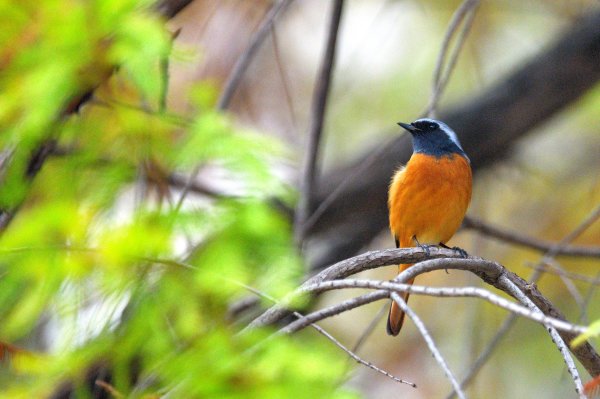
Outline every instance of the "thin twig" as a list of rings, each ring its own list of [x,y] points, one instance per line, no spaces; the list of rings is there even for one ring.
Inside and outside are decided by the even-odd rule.
[[[217,110],[224,110],[228,108],[235,92],[238,87],[245,72],[271,30],[271,28],[280,14],[291,4],[293,0],[281,0],[274,4],[266,15],[261,24],[251,39],[249,45],[237,60],[225,84],[217,104]]]
[[[354,346],[353,351],[357,352],[361,347],[368,337],[370,336],[381,319],[386,313],[387,309],[389,306],[388,304],[384,304],[376,314],[360,336]]]
[[[561,354],[574,383],[576,391],[580,398],[586,398],[580,376],[567,346],[564,341],[555,328],[548,323],[546,323],[546,327],[551,336],[553,341],[558,348]],[[538,314],[543,314],[541,311],[528,296],[523,293],[513,282],[504,275],[499,277],[499,282],[515,297],[534,312],[539,312]]]
[[[297,244],[301,247],[304,239],[304,230],[303,225],[309,216],[310,208],[310,201],[312,197],[317,170],[317,162],[328,98],[329,96],[336,51],[339,28],[344,4],[344,0],[335,0],[330,21],[326,48],[319,73],[317,77],[315,90],[313,97],[311,113],[311,122],[303,167],[303,172],[300,184],[300,197],[296,211],[294,223],[294,231]]]
[[[356,353],[345,346],[334,337],[321,327],[315,323],[311,323],[310,326],[317,330],[320,333],[345,352],[355,361],[397,382],[409,385],[414,388],[417,388],[416,384],[399,378],[369,362],[362,359]],[[265,298],[275,303],[279,302],[273,297],[255,288],[234,280],[227,280],[232,281],[241,286],[260,297]],[[294,311],[293,314],[298,320],[304,317],[301,313]]]
[[[410,318],[421,334],[434,358],[440,366],[451,383],[458,397],[462,399],[466,398],[465,393],[461,390],[460,385],[449,368],[443,356],[442,356],[424,324],[417,315],[397,293],[392,293],[391,297],[404,313]]]
[[[403,380],[380,368],[369,362],[364,360],[342,344],[336,339],[327,332],[321,327],[313,323],[310,325],[345,352],[353,359],[359,363],[379,373],[380,373],[393,380],[400,383],[406,384],[414,388],[418,387],[415,383]],[[302,317],[302,315],[297,312],[294,312],[297,317]]]
[[[600,282],[595,278],[585,275],[564,270],[559,270],[553,269],[548,266],[544,264],[541,266],[537,265],[532,262],[525,262],[524,266],[531,268],[537,272],[547,274],[566,277],[572,280],[576,280],[588,283],[594,285],[598,285]]]
[[[506,318],[490,342],[473,363],[460,384],[461,388],[465,388],[470,384],[481,368],[487,361],[493,352],[517,319],[517,315],[514,313],[510,313]],[[455,392],[453,390],[445,399],[451,399],[455,396]]]
[[[545,252],[557,247],[555,243],[537,239],[512,231],[500,228],[473,217],[466,217],[463,222],[463,227],[477,231],[486,236],[498,239],[510,243],[534,249]],[[600,258],[600,247],[592,247],[569,245],[559,247],[555,255],[562,255],[576,257],[587,257]]]
[[[290,91],[291,86],[287,75],[281,61],[280,52],[280,47],[278,42],[276,30],[274,24],[271,27],[271,37],[273,46],[273,50],[279,77],[281,78],[282,85],[287,107],[290,115],[290,117],[294,131],[297,130],[298,126],[297,120],[292,98]]]
[[[353,359],[359,363],[397,382],[409,385],[414,388],[418,386],[413,382],[406,381],[393,375],[369,362],[363,359],[331,335],[320,326],[314,323],[309,325],[332,342],[339,348],[348,354]],[[249,286],[243,283],[235,281],[235,283],[243,287],[249,291],[263,298],[265,298],[274,303],[279,301],[266,293]],[[298,320],[304,317],[301,313],[296,311],[292,313]]]
[[[432,92],[429,103],[424,113],[426,116],[433,117],[437,108],[437,105],[442,94],[455,66],[459,55],[472,24],[479,1],[480,0],[465,0],[457,9],[453,15],[445,35],[437,61],[434,76]],[[464,20],[463,26],[446,67],[444,68],[451,41],[458,28]]]
[[[579,308],[579,309],[583,309],[584,303],[584,299],[572,280],[571,280],[565,276],[566,270],[552,257],[547,264],[550,268],[560,274],[557,275],[563,283],[567,290],[574,300]]]
[[[357,353],[364,343],[373,332],[389,306],[390,305],[386,303],[381,306],[379,311],[376,314],[371,321],[363,331],[356,342],[352,348],[353,352]],[[338,385],[342,385],[348,378],[341,378]],[[344,374],[348,374],[348,368],[347,368]]]
[[[579,322],[585,321],[583,322],[589,323],[587,315],[587,309],[600,282],[600,272],[598,272],[592,284],[589,288],[584,299],[584,303],[579,316],[578,321]]]
[[[360,296],[343,301],[337,304],[311,313],[291,323],[279,330],[278,334],[288,334],[293,333],[302,329],[314,322],[348,311],[357,307],[389,297],[389,292],[386,290],[379,290]]]

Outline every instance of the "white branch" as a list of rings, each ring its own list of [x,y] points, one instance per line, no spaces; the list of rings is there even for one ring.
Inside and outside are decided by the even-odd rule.
[[[588,330],[587,326],[576,325],[554,318],[546,316],[538,310],[531,310],[524,306],[509,301],[491,292],[481,288],[475,287],[431,287],[372,280],[335,280],[312,285],[304,288],[308,292],[319,292],[337,289],[358,288],[363,288],[383,290],[387,290],[395,292],[408,292],[412,294],[440,297],[471,297],[480,298],[509,311],[537,322],[541,324],[548,325],[560,330],[580,334]]]
[[[445,374],[450,381],[457,395],[461,399],[465,399],[466,397],[459,384],[449,368],[445,360],[437,348],[433,340],[424,324],[416,314],[398,294],[392,291],[391,297],[405,314],[411,319],[421,334],[425,341],[434,358],[443,370]]]
[[[562,338],[558,333],[555,328],[548,324],[546,326],[551,336],[553,341],[557,346],[567,366],[568,371],[571,376],[574,383],[576,391],[581,399],[585,399],[586,397],[581,380],[573,359],[567,347]],[[511,281],[504,275],[499,278],[499,282],[516,298],[522,303],[534,312],[542,313],[540,309]]]

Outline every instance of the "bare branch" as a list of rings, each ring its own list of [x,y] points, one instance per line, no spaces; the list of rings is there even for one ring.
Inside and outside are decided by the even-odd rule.
[[[386,290],[380,290],[357,297],[342,301],[339,304],[333,305],[306,315],[282,328],[279,332],[287,334],[293,333],[302,329],[313,323],[358,307],[379,300],[389,298],[389,292]],[[241,333],[245,333],[243,329]]]
[[[481,368],[487,361],[502,339],[510,329],[515,321],[517,320],[517,315],[514,313],[510,313],[506,318],[490,342],[473,363],[460,384],[461,388],[465,388],[470,384]],[[445,399],[451,399],[456,395],[453,390]]]
[[[345,352],[353,359],[357,362],[397,382],[409,385],[414,388],[418,387],[415,383],[409,382],[401,379],[378,367],[371,363],[364,360],[357,355],[352,351],[346,347],[321,327],[314,323],[310,325]],[[302,317],[302,315],[297,312],[294,312],[295,316]]]
[[[547,252],[557,247],[556,243],[541,240],[495,226],[473,217],[467,216],[463,222],[463,228],[472,229],[489,237],[495,238],[506,242],[535,249],[540,251]],[[600,247],[590,247],[569,245],[567,246],[562,246],[557,250],[556,255],[563,255],[577,257],[596,257],[600,258]]]
[[[573,380],[575,385],[576,391],[579,394],[580,398],[586,398],[581,380],[573,359],[570,354],[566,344],[554,327],[547,323],[546,327],[551,336],[553,341],[557,346],[567,366],[567,369]],[[506,275],[501,275],[498,280],[502,286],[522,303],[538,314],[542,314],[541,310],[534,304],[532,300],[519,289]],[[458,392],[456,394],[460,396]]]
[[[434,74],[433,88],[429,103],[424,114],[429,117],[434,117],[439,100],[447,84],[458,59],[458,56],[463,46],[474,19],[479,0],[465,0],[457,9],[453,15],[450,23],[445,35],[440,53],[439,53]],[[458,28],[464,20],[464,23],[449,61],[445,69],[443,69],[451,41]]]
[[[372,320],[360,336],[352,349],[357,352],[362,345],[372,333],[377,325],[384,315],[386,315],[389,306],[388,304],[384,304],[373,318]]]
[[[300,288],[287,297],[279,304],[269,309],[250,323],[246,328],[250,329],[261,326],[272,324],[280,320],[290,312],[284,308],[289,304],[294,297],[301,293],[302,288],[311,284],[334,279],[343,278],[361,271],[388,265],[392,265],[402,263],[415,263],[427,259],[427,254],[422,248],[404,248],[402,249],[391,249],[379,251],[371,251],[337,263],[322,271],[302,284]],[[429,250],[430,259],[460,257],[457,253],[451,250],[434,247]]]
[[[559,276],[563,276],[572,280],[576,280],[584,282],[595,285],[598,285],[600,282],[597,278],[594,278],[587,275],[571,272],[570,271],[554,269],[546,264],[536,264],[532,262],[527,262],[523,265],[530,268],[539,273],[548,274]]]
[[[286,10],[293,0],[280,0],[274,4],[267,14],[256,32],[251,39],[249,45],[236,62],[225,84],[217,104],[217,110],[224,110],[228,108],[235,92],[239,85],[245,72],[259,49],[271,30],[272,26],[279,15]]]
[[[402,263],[417,263],[400,273],[393,282],[406,282],[421,274],[434,270],[453,269],[470,271],[477,275],[487,283],[510,294],[514,294],[507,289],[506,285],[500,277],[504,276],[517,286],[545,315],[560,320],[566,320],[563,314],[531,284],[506,269],[500,264],[476,257],[469,257],[468,259],[452,258],[459,256],[452,251],[435,248],[430,249],[432,257],[439,257],[447,254],[451,256],[446,259],[431,259],[418,263],[406,259],[422,258],[425,254],[421,248],[408,248],[379,251],[372,251],[344,261],[339,262],[310,279],[278,305],[273,307],[254,320],[245,330],[278,321],[289,312],[285,308],[296,297],[302,294],[306,288],[311,285],[339,278],[344,278],[357,272],[381,266]],[[306,316],[304,321],[298,320],[283,328],[287,332],[292,332],[307,325],[306,322],[314,322],[352,308],[386,297],[388,291],[381,290],[346,301],[338,306],[324,309]],[[573,352],[591,375],[600,375],[600,355],[587,343],[581,347],[575,348]],[[578,334],[568,331],[560,331],[560,335],[564,341],[570,342]]]
[[[458,397],[462,399],[466,398],[464,393],[461,389],[459,384],[449,368],[444,358],[439,351],[428,331],[424,324],[417,315],[397,293],[392,293],[391,297],[398,305],[403,312],[412,320],[414,325],[416,326],[427,345],[434,358],[443,370],[445,374],[450,381]]]
[[[295,240],[301,247],[305,234],[304,223],[309,216],[310,204],[314,189],[314,184],[317,172],[317,162],[327,104],[332,77],[339,29],[343,8],[344,0],[335,0],[330,21],[327,44],[319,73],[317,77],[311,112],[311,122],[300,187],[300,199],[296,211],[294,225]]]
[[[274,24],[271,27],[271,37],[273,48],[273,52],[278,72],[278,75],[281,79],[283,89],[283,93],[285,98],[287,107],[289,112],[292,128],[293,126],[294,131],[298,130],[298,126],[294,104],[290,90],[291,85],[289,79],[282,62],[280,55],[280,49],[276,31]]]
[[[479,298],[489,302],[494,305],[505,309],[511,312],[542,324],[551,326],[562,331],[566,331],[578,334],[586,332],[588,327],[570,323],[547,316],[537,310],[531,310],[524,306],[518,305],[482,288],[474,287],[431,287],[373,280],[334,280],[315,284],[304,288],[305,292],[320,292],[338,289],[359,288],[364,288],[382,290],[387,290],[398,293],[408,292],[412,294],[439,297],[470,297]],[[520,295],[521,291],[513,292],[514,285],[511,281],[511,285],[506,285],[508,291],[515,295]]]

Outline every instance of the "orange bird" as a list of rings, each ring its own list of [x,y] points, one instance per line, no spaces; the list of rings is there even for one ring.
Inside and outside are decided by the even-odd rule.
[[[461,225],[470,201],[472,189],[472,174],[469,159],[463,150],[454,131],[441,121],[424,118],[409,124],[397,123],[413,136],[413,153],[407,165],[396,172],[390,185],[388,202],[390,229],[395,239],[396,247],[401,248],[420,246],[426,249],[428,245],[438,245],[448,248],[445,244],[455,233]],[[400,331],[405,315],[393,300],[388,317],[387,330],[388,334],[396,336]],[[398,272],[402,272],[413,264],[401,264]],[[409,294],[405,293],[404,300],[408,300]],[[465,252],[455,247],[458,251]]]

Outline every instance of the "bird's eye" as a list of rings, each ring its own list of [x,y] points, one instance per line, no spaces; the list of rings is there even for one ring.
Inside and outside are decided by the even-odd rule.
[[[433,123],[430,123],[428,127],[430,130],[434,130],[438,127],[437,124]]]

